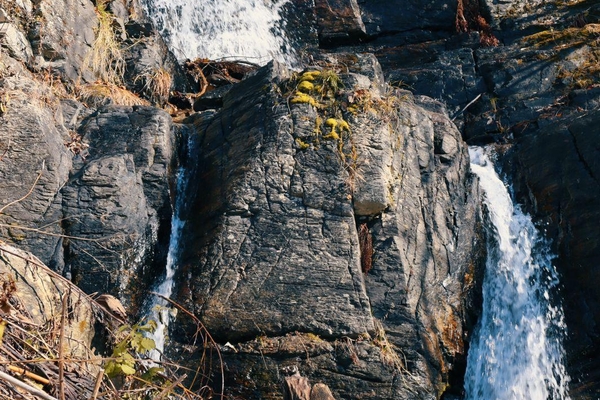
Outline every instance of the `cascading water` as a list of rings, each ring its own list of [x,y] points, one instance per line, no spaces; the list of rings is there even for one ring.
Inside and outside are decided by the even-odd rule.
[[[483,285],[483,311],[469,350],[465,380],[466,400],[568,400],[567,387],[569,380],[563,362],[564,354],[562,343],[565,330],[562,308],[552,304],[552,292],[558,286],[557,274],[552,264],[547,244],[540,237],[529,216],[513,205],[507,189],[496,173],[492,163],[483,148],[470,148],[471,169],[479,178],[490,220],[493,226],[488,243],[488,257]]]
[[[248,61],[263,65],[272,59],[289,64],[293,56],[293,51],[289,43],[285,38],[284,29],[285,22],[279,14],[286,0],[142,0],[146,12],[167,42],[170,49],[180,61],[198,58],[218,59],[229,58]]]
[[[174,284],[174,278],[180,251],[180,238],[186,221],[182,220],[182,214],[185,204],[185,190],[189,175],[186,165],[180,165],[176,174],[176,183],[174,204],[171,225],[171,232],[165,270],[165,276],[163,280],[155,286],[154,291],[162,296],[168,298],[172,295]],[[155,297],[147,306],[149,319],[155,321],[157,325],[156,330],[148,335],[155,343],[156,349],[150,353],[150,358],[156,361],[160,360],[161,355],[164,350],[166,336],[171,316],[171,310],[165,300],[159,297]],[[190,145],[188,140],[187,153],[190,158]]]

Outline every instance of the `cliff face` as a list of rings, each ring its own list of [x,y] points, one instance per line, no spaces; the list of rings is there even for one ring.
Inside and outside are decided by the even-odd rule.
[[[464,1],[452,2],[441,1],[417,1],[400,7],[398,2],[358,1],[338,2],[341,10],[330,10],[326,16],[316,13],[320,43],[332,51],[364,50],[376,55],[388,80],[406,85],[411,91],[443,101],[465,140],[471,144],[496,144],[499,152],[498,163],[513,185],[517,200],[533,215],[553,244],[564,288],[562,295],[568,329],[567,350],[572,378],[572,397],[583,398],[598,391],[596,379],[583,376],[597,376],[598,320],[597,262],[599,258],[596,221],[599,214],[597,149],[595,124],[598,118],[600,76],[598,66],[600,8],[595,1]],[[412,6],[421,11],[410,11]]]
[[[564,281],[572,376],[577,378],[572,397],[589,394],[596,366],[587,362],[598,350],[599,299],[596,290],[598,192],[595,129],[598,112],[598,6],[591,1],[559,3],[448,1],[290,1],[285,10],[294,44],[307,48],[306,66],[319,74],[293,73],[277,63],[267,65],[240,83],[209,94],[211,110],[193,113],[175,123],[168,113],[151,105],[163,105],[171,90],[188,91],[199,82],[190,82],[134,1],[1,1],[0,77],[0,217],[1,238],[36,254],[41,260],[88,291],[112,292],[135,310],[142,306],[148,289],[165,266],[177,166],[185,166],[188,181],[182,215],[185,223],[174,297],[195,313],[223,346],[228,394],[251,398],[278,397],[281,367],[297,367],[312,380],[328,383],[336,398],[433,398],[460,393],[469,336],[477,317],[484,250],[478,188],[470,173],[465,143],[497,143],[504,171],[512,176],[518,198],[545,224],[549,238],[554,240]],[[106,27],[117,49],[100,52],[98,38]],[[184,323],[174,324],[173,338],[186,346],[188,330]],[[325,91],[301,83],[329,76]],[[192,357],[175,346],[171,351],[184,361]]]
[[[188,179],[186,226],[181,244],[178,296],[194,309],[214,336],[233,344],[239,353],[227,355],[231,359],[247,358],[234,374],[257,392],[239,389],[242,397],[263,398],[273,390],[265,383],[277,381],[278,368],[299,364],[301,372],[327,383],[338,397],[370,396],[374,398],[407,398],[411,390],[426,398],[443,392],[452,372],[464,364],[465,345],[475,308],[470,300],[475,295],[482,244],[478,188],[469,173],[466,148],[442,104],[427,98],[414,98],[410,92],[399,90],[383,91],[383,79],[378,62],[370,55],[342,55],[327,62],[330,69],[342,58],[348,71],[338,74],[344,86],[330,102],[358,107],[354,112],[339,110],[338,125],[329,124],[331,108],[294,100],[304,75],[294,77],[278,63],[269,65],[230,90],[223,100],[223,109],[193,115],[194,131],[191,141],[195,169]],[[272,350],[262,357],[263,341],[294,349],[283,354]],[[303,341],[317,353],[298,358]],[[373,380],[377,389],[365,384]]]

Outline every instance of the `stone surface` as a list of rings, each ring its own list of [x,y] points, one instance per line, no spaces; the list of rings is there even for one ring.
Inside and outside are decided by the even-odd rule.
[[[2,237],[16,245],[37,255],[41,260],[57,270],[62,270],[63,263],[61,242],[62,198],[60,191],[68,179],[72,154],[65,145],[69,140],[68,130],[61,123],[60,105],[49,89],[35,80],[17,65],[4,69],[3,94],[4,111],[0,119],[0,139],[2,148],[1,152],[0,173],[2,177],[0,185],[0,230]]]
[[[156,256],[164,263],[164,255],[156,254],[159,231],[169,224],[171,216],[169,181],[173,169],[175,145],[170,116],[164,112],[150,107],[125,107],[114,106],[103,108],[88,118],[80,129],[83,140],[89,147],[84,159],[76,164],[69,182],[62,190],[63,196],[62,206],[65,217],[63,228],[67,235],[75,238],[64,245],[68,262],[67,270],[83,290],[108,292],[123,296],[131,302],[132,296],[130,279],[135,278],[133,282],[139,285],[144,275],[144,266],[149,268]]]
[[[442,392],[456,366],[464,364],[465,342],[472,327],[482,242],[476,232],[481,232],[477,185],[469,175],[467,150],[441,103],[400,91],[382,92],[381,68],[372,56],[345,58],[344,88],[335,96],[341,104],[365,101],[357,113],[344,113],[352,131],[342,144],[323,136],[317,145],[313,142],[316,120],[328,117],[308,104],[287,104],[281,90],[290,74],[278,64],[270,64],[225,93],[222,110],[198,113],[186,123],[195,123],[190,146],[195,157],[186,194],[190,202],[186,208],[180,270],[176,288],[179,300],[196,311],[207,328],[223,342],[242,343],[259,335],[278,337],[295,332],[311,332],[334,344],[334,351],[325,351],[309,375],[328,384],[336,398],[345,399],[377,393],[376,398],[405,398],[408,389],[420,393],[418,398],[433,398]],[[409,389],[402,388],[399,366],[382,362],[382,348],[360,338],[375,337],[380,331],[403,356],[401,366],[416,377]],[[357,219],[365,218],[373,236],[373,269],[364,275],[358,246]],[[253,368],[254,356],[229,356],[235,376]],[[253,385],[264,397],[270,388],[262,379]],[[355,161],[340,157],[340,147],[356,153]],[[240,388],[245,398],[262,398]],[[313,143],[303,150],[298,143]],[[378,381],[377,390],[366,384]]]
[[[98,24],[98,20],[93,3],[89,0],[67,0],[63,1],[47,0],[36,2],[34,13],[37,17],[28,33],[28,37],[35,55],[40,57],[38,62],[39,67],[56,69],[61,72],[64,77],[74,82],[80,79],[91,81],[96,79],[88,73],[86,66],[86,57],[93,46],[96,35],[94,31]]]
[[[162,37],[147,22],[143,23],[132,21],[125,26],[128,38],[125,42],[124,58],[126,65],[125,78],[126,86],[131,90],[142,95],[152,101],[160,105],[165,103],[171,90],[186,92],[190,91],[182,66],[178,63],[174,56],[168,49]]]
[[[273,85],[285,78],[287,73],[278,64],[271,69],[247,79],[236,92],[229,91],[225,96],[222,112],[197,122],[198,170],[191,178],[190,199],[194,202],[186,236],[192,240],[182,245],[193,252],[181,256],[197,309],[202,312],[205,322],[217,335],[232,341],[253,337],[260,333],[274,335],[297,331],[310,331],[326,336],[342,334],[354,337],[373,329],[368,302],[362,282],[355,224],[339,160],[332,148],[324,152],[299,152],[289,128],[293,122],[314,111],[304,107],[294,107],[294,113],[290,116],[284,103],[274,108]],[[263,97],[265,101],[255,101],[257,94]],[[325,290],[333,285],[337,291]],[[321,305],[315,309],[315,300]]]
[[[6,48],[11,56],[16,59],[25,63],[29,62],[33,55],[33,52],[30,45],[24,34],[12,23],[8,22],[2,22],[0,25],[0,35],[2,43],[2,46]]]
[[[396,0],[392,1],[384,0],[358,0],[363,21],[368,34],[373,36],[420,30],[425,31],[446,30],[450,32],[453,31],[456,12],[456,2],[449,0],[416,0],[406,1]]]
[[[334,140],[313,141],[318,111],[308,104],[289,104],[288,73],[278,66],[265,69],[195,109],[218,108],[194,114],[176,133],[191,139],[182,143],[179,162],[190,174],[181,267],[177,280],[177,298],[200,316],[220,342],[230,341],[239,352],[225,352],[230,392],[241,397],[258,399],[281,393],[279,367],[296,365],[311,382],[326,382],[335,398],[460,398],[465,351],[480,302],[482,244],[477,184],[470,177],[463,136],[470,144],[500,143],[498,162],[513,179],[517,198],[543,225],[559,256],[556,263],[563,276],[573,400],[598,397],[599,309],[597,265],[598,172],[596,136],[599,99],[597,65],[599,6],[593,1],[566,2],[509,0],[481,2],[479,12],[489,21],[502,46],[482,49],[478,32],[456,33],[456,2],[448,0],[376,1],[292,1],[285,8],[290,31],[298,30],[292,41],[312,63],[337,67],[345,85],[335,94],[352,135],[342,147],[357,159],[345,162]],[[97,17],[91,0],[20,0],[14,3],[0,2],[2,31],[0,82],[0,232],[4,239],[31,251],[56,270],[79,281],[89,291],[103,290],[126,296],[126,303],[140,305],[131,276],[141,291],[152,283],[166,257],[176,134],[168,114],[151,108],[121,108],[87,109],[74,99],[58,99],[52,79],[94,81],[84,70],[85,58],[95,40]],[[176,79],[172,87],[187,90],[178,77],[178,68],[134,2],[116,0],[109,2],[118,32],[128,34],[126,86],[143,92],[147,82],[135,78],[163,67]],[[372,263],[365,274],[358,243],[357,226],[366,226],[373,248]],[[560,34],[587,27],[586,41],[562,41]],[[369,106],[352,113],[347,108],[366,98]],[[544,32],[552,32],[552,40],[541,44]],[[315,47],[318,43],[336,54],[325,54]],[[184,336],[184,326],[177,326],[173,336]],[[48,74],[31,75],[26,66]]]
[[[317,19],[319,42],[326,45],[337,44],[345,42],[355,41],[366,36],[366,32],[356,0],[315,0],[315,10]]]

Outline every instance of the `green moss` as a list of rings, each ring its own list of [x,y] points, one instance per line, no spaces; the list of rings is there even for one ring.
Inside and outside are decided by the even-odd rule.
[[[314,90],[314,84],[309,81],[301,81],[298,85],[297,90],[301,92],[308,93],[309,93]]]
[[[305,142],[301,139],[300,138],[296,138],[295,140],[297,145],[298,145],[301,150],[305,150],[309,148],[310,146],[309,144]]]
[[[295,95],[290,101],[291,104],[300,104],[304,103],[312,105],[313,107],[317,107],[318,104],[316,100],[311,96],[309,94],[298,91]]]

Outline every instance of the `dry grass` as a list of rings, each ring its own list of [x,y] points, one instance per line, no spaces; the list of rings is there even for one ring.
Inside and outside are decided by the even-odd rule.
[[[90,51],[84,61],[84,65],[92,71],[96,77],[107,83],[120,84],[126,67],[119,41],[113,27],[113,15],[106,10],[106,0],[98,0],[96,9],[99,24],[96,30],[96,38]]]
[[[522,43],[538,48],[549,48],[557,55],[563,52],[580,52],[576,57],[579,61],[579,65],[572,69],[563,68],[557,78],[570,88],[588,88],[600,84],[600,24],[587,24],[581,27],[571,27],[560,30],[549,29],[523,38]]]
[[[600,39],[600,24],[588,24],[580,28],[578,27],[573,27],[560,30],[556,30],[552,29],[533,34],[523,38],[523,43],[533,45],[536,47],[543,47],[552,46],[558,50],[568,47],[571,47],[585,45],[598,46]]]
[[[564,69],[559,72],[558,78],[571,87],[583,89],[592,87],[600,84],[600,49],[587,51],[587,57],[582,64],[572,70],[568,70]]]
[[[86,85],[81,85],[76,88],[77,97],[89,107],[98,107],[107,104],[111,104],[128,106],[143,105],[149,105],[149,102],[121,86],[115,85],[117,84],[96,82],[97,83]]]
[[[0,309],[3,313],[0,323],[0,365],[12,373],[12,377],[3,372],[0,378],[0,398],[77,400],[81,399],[128,400],[161,399],[202,400],[206,398],[225,398],[213,391],[219,390],[223,393],[224,370],[218,346],[197,318],[178,304],[170,301],[171,305],[178,309],[184,318],[189,318],[196,327],[193,344],[199,348],[199,357],[192,368],[176,364],[163,357],[160,362],[153,362],[147,358],[145,350],[154,346],[153,342],[142,335],[146,327],[153,327],[152,323],[132,325],[121,324],[104,305],[84,293],[69,281],[26,254],[0,242],[0,252],[26,260],[32,273],[32,278],[48,276],[63,285],[62,306],[42,323],[33,321],[30,308],[24,303],[14,279],[6,273],[0,275]],[[85,318],[76,323],[71,323],[72,318],[81,318],[81,314],[76,310],[89,309],[106,329],[106,340],[114,345],[113,355],[109,357],[99,356],[81,342],[78,333],[83,333],[95,321]],[[120,371],[109,373],[110,365],[131,365],[131,372],[124,368]],[[215,366],[220,366],[218,371],[210,370]],[[212,376],[219,381],[213,383]]]
[[[135,78],[134,83],[141,80],[143,83],[142,91],[154,102],[158,104],[164,104],[167,100],[169,96],[173,80],[171,73],[163,67],[160,67],[155,69],[149,70],[139,75]]]
[[[403,355],[398,354],[397,347],[390,343],[381,322],[375,319],[375,326],[376,336],[373,340],[373,342],[381,351],[381,358],[383,363],[393,368],[403,375],[408,373],[405,358]]]

